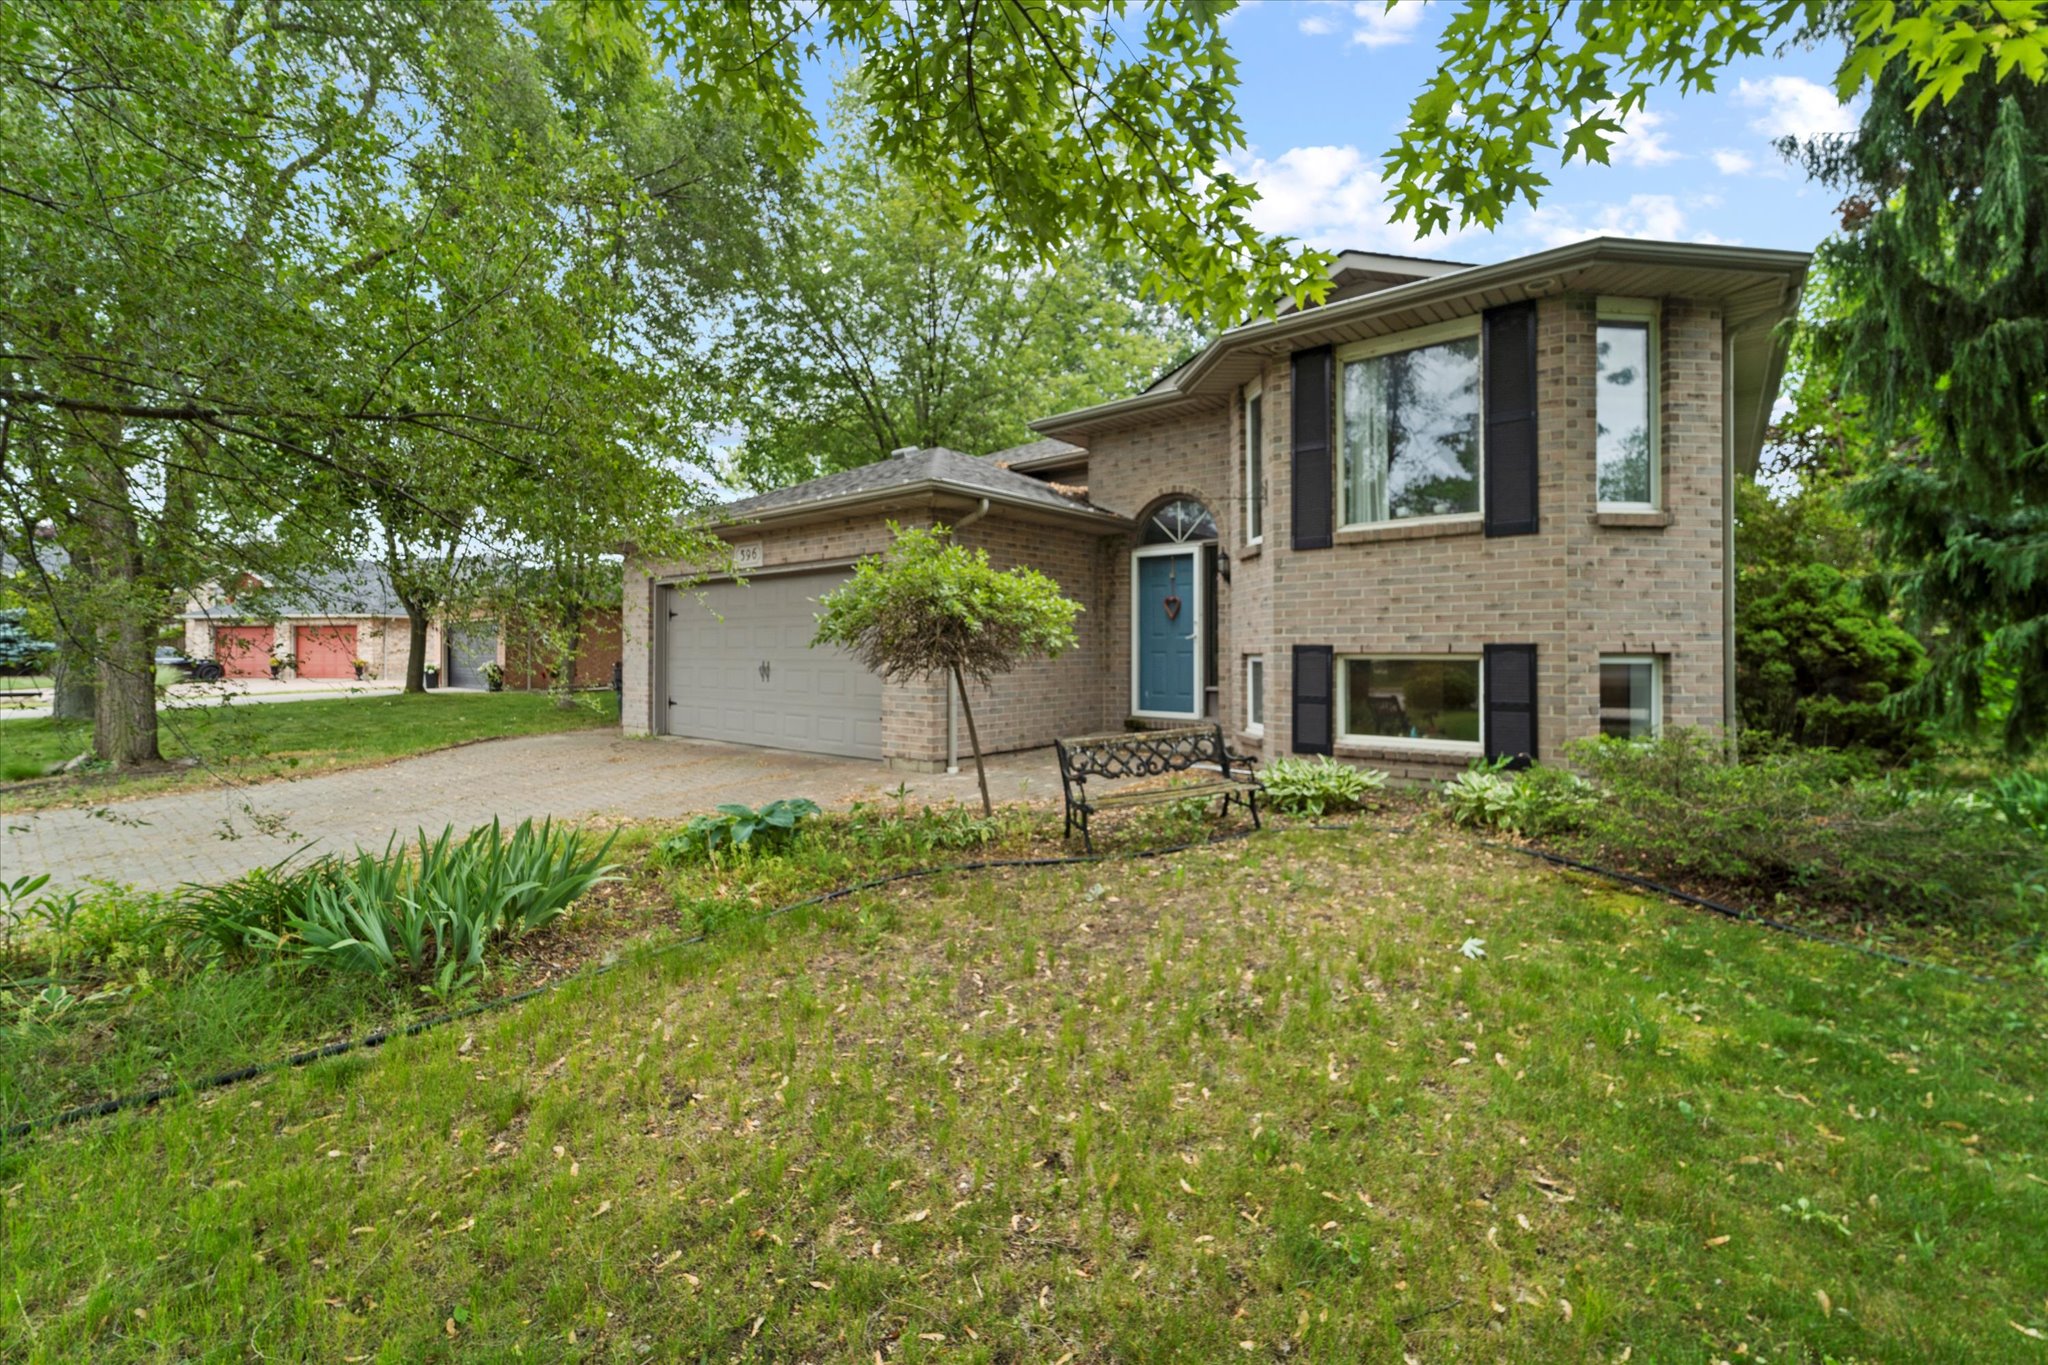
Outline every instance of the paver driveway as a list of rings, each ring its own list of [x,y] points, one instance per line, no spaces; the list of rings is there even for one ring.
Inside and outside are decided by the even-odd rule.
[[[183,792],[97,808],[0,815],[0,876],[50,872],[55,887],[100,877],[152,888],[229,878],[302,849],[344,852],[357,845],[382,847],[391,836],[535,817],[677,818],[729,801],[755,805],[781,797],[806,796],[828,807],[883,796],[905,782],[915,803],[977,802],[971,759],[957,775],[900,773],[875,763],[688,740],[624,739],[609,730],[487,741],[368,768],[292,781]],[[1057,769],[1050,749],[991,759],[991,795],[998,801],[1057,796]]]

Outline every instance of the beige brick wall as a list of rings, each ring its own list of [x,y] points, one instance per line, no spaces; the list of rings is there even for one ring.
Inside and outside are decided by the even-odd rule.
[[[1179,412],[1141,428],[1097,434],[1090,453],[1090,500],[1135,519],[1172,495],[1195,497],[1216,515],[1229,581],[1218,584],[1217,713],[1236,745],[1276,756],[1291,750],[1291,646],[1330,645],[1340,654],[1478,654],[1489,642],[1537,645],[1540,757],[1555,762],[1567,740],[1598,732],[1598,658],[1605,653],[1656,654],[1664,660],[1664,724],[1717,727],[1723,722],[1723,559],[1721,318],[1711,307],[1667,299],[1660,319],[1659,436],[1663,514],[1640,526],[1596,511],[1594,299],[1567,294],[1538,303],[1540,533],[1488,539],[1475,517],[1470,523],[1338,533],[1334,548],[1296,553],[1290,545],[1290,376],[1287,356],[1272,357],[1264,370],[1264,544],[1245,546],[1241,405],[1234,401]],[[1120,728],[1130,711],[1130,554],[1137,536],[1102,536],[1005,520],[1000,510],[963,533],[1001,568],[1026,562],[1051,575],[1084,606],[1078,648],[1057,662],[1028,665],[974,700],[988,751],[1040,745],[1058,734]],[[770,533],[734,531],[733,540],[760,539],[766,567],[839,565],[885,546],[883,518],[877,515]],[[884,701],[883,746],[892,759],[922,766],[944,761],[948,702],[937,682],[888,688]],[[656,585],[681,567],[629,562],[625,589],[624,716],[629,733],[648,730],[650,610]],[[1440,778],[1465,766],[1465,756],[1340,743],[1339,754],[1411,779]],[[1267,713],[1263,742],[1245,733],[1244,658],[1265,654]]]
[[[1666,300],[1660,325],[1660,438],[1663,526],[1618,525],[1597,513],[1594,437],[1596,311],[1591,297],[1563,296],[1539,302],[1539,534],[1488,539],[1478,523],[1337,534],[1338,545],[1324,551],[1290,551],[1289,362],[1279,357],[1264,372],[1267,453],[1266,545],[1244,571],[1244,600],[1263,602],[1258,624],[1245,631],[1246,647],[1268,647],[1266,750],[1275,756],[1291,749],[1291,646],[1329,644],[1339,653],[1478,654],[1487,643],[1529,643],[1538,646],[1539,757],[1556,762],[1567,740],[1598,733],[1598,658],[1604,654],[1645,653],[1664,657],[1664,724],[1717,727],[1723,722],[1722,555],[1728,520],[1722,502],[1721,324],[1717,311],[1680,300]],[[1457,771],[1467,758],[1339,743],[1338,752],[1406,778],[1434,778]]]

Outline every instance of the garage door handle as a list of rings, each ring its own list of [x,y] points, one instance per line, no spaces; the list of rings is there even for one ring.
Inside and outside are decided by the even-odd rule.
[[[761,681],[765,683],[769,681],[771,676],[771,663],[765,660],[760,663],[758,671],[758,675]]]

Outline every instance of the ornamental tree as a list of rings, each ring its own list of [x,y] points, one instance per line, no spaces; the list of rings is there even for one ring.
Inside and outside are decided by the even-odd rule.
[[[885,680],[948,675],[957,689],[974,757],[985,816],[992,813],[984,762],[966,685],[969,678],[986,687],[1027,659],[1056,657],[1075,644],[1074,622],[1083,607],[1063,596],[1056,581],[1026,566],[1000,572],[989,565],[986,552],[955,543],[950,527],[904,528],[890,524],[894,542],[885,553],[861,559],[850,582],[823,598],[814,645],[842,645]]]

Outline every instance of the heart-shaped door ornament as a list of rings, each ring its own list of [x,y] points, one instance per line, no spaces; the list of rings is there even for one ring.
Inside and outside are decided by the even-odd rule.
[[[1180,598],[1176,595],[1170,595],[1163,598],[1162,605],[1168,621],[1177,620],[1181,610],[1182,603]]]

